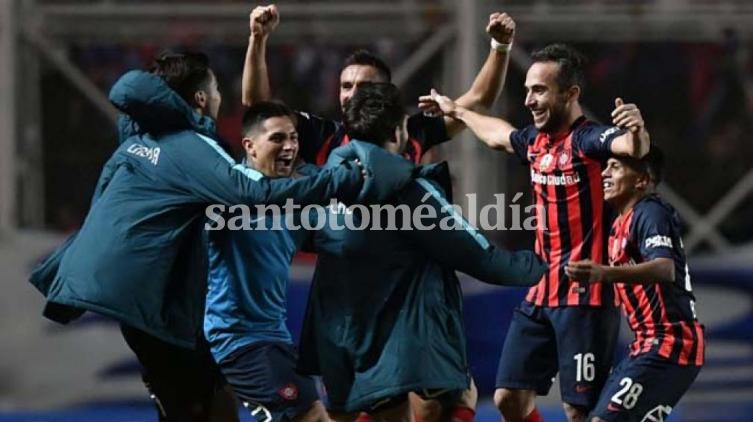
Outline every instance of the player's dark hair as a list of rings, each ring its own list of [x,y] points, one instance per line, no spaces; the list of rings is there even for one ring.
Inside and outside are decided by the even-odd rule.
[[[582,96],[585,89],[585,84],[584,69],[586,62],[586,58],[571,45],[557,43],[548,45],[532,53],[531,58],[534,63],[539,62],[555,62],[559,64],[559,70],[556,81],[559,88],[563,91],[575,85],[580,87]]]
[[[211,80],[211,76],[208,57],[202,53],[182,53],[164,52],[156,58],[150,67],[149,71],[161,77],[168,85],[172,89],[178,93],[184,100],[190,104],[194,104],[194,94],[198,91],[206,89]]]
[[[253,131],[257,129],[268,119],[274,117],[289,117],[295,126],[297,119],[293,110],[283,103],[276,101],[261,101],[255,103],[246,109],[242,118],[242,136],[245,137],[250,135]]]
[[[353,65],[360,65],[371,66],[377,69],[384,82],[391,82],[391,70],[384,61],[369,51],[361,49],[353,53],[345,59],[341,72],[347,67]]]
[[[360,84],[354,95],[344,104],[343,121],[347,133],[350,138],[372,143],[383,146],[384,142],[390,139],[394,136],[396,128],[401,125],[405,115],[405,111],[399,90],[393,83],[381,83],[365,82]]]
[[[645,163],[645,170],[649,175],[654,185],[658,186],[663,179],[664,173],[664,155],[662,150],[656,146],[651,146],[650,151],[641,161]]]
[[[654,186],[658,186],[663,179],[664,155],[660,148],[652,145],[650,151],[643,158],[619,157],[618,159],[637,172],[648,175]]]

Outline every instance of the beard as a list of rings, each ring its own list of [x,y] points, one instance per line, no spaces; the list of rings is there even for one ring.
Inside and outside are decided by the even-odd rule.
[[[565,107],[566,103],[563,101],[557,101],[550,111],[549,117],[539,130],[541,132],[549,134],[555,134],[562,129],[563,124],[566,122],[567,117],[567,113]]]

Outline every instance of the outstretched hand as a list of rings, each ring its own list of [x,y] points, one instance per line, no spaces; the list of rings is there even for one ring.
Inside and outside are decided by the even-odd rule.
[[[255,36],[267,36],[276,28],[280,20],[279,12],[275,4],[265,6],[258,6],[254,8],[249,16],[249,23],[251,34]]]
[[[600,265],[590,260],[583,260],[579,261],[570,261],[565,267],[565,273],[571,280],[576,281],[592,283],[603,281],[605,274],[604,268]]]
[[[423,112],[427,116],[435,117],[444,115],[452,118],[457,108],[457,104],[453,100],[446,96],[440,94],[434,89],[431,90],[429,95],[420,96],[418,106]]]

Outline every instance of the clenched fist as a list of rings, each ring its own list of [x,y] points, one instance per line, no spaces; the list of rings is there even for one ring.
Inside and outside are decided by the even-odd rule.
[[[276,28],[280,20],[279,12],[275,4],[265,6],[258,6],[253,9],[249,17],[249,23],[251,34],[255,36],[267,36]]]
[[[513,40],[515,29],[515,21],[506,13],[494,12],[489,17],[489,22],[486,28],[486,32],[494,39],[501,44],[510,44]]]

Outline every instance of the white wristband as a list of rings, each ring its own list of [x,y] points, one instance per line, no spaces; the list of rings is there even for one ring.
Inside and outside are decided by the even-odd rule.
[[[506,44],[501,43],[492,37],[491,40],[491,48],[501,52],[509,53],[512,47],[512,40],[510,43]]]

